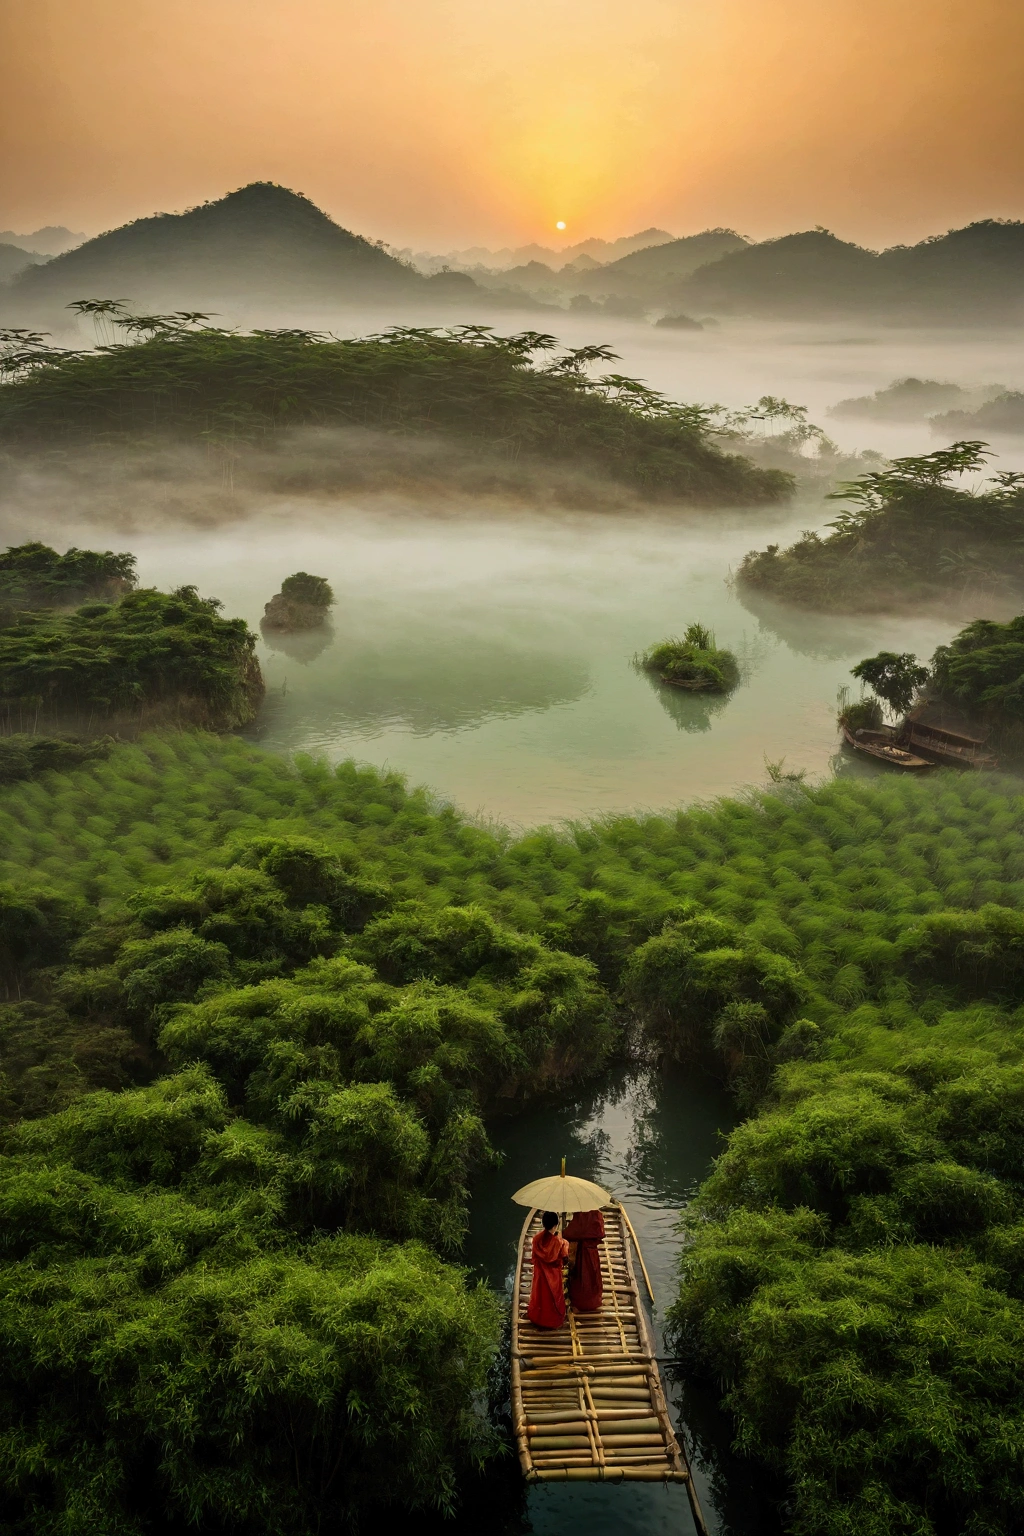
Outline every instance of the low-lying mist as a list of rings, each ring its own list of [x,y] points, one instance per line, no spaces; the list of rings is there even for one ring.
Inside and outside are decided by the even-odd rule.
[[[88,529],[102,527],[130,534],[157,530],[216,528],[256,518],[323,518],[335,501],[373,504],[384,516],[390,509],[414,509],[433,517],[522,510],[591,510],[619,513],[649,511],[627,486],[580,470],[513,460],[440,437],[404,436],[360,429],[305,428],[277,435],[269,446],[203,447],[188,443],[89,445],[66,451],[9,453],[0,462],[0,538],[11,544],[30,538],[84,538]]]

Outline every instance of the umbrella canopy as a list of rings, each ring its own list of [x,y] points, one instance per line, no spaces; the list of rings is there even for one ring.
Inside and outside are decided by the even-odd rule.
[[[610,1202],[610,1194],[590,1181],[566,1175],[563,1158],[561,1174],[540,1178],[519,1189],[512,1197],[514,1203],[556,1212],[579,1212],[597,1209]]]

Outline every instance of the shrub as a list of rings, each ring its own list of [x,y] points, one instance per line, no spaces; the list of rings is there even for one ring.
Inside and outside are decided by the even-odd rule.
[[[701,624],[693,623],[687,628],[682,639],[668,639],[651,648],[638,659],[644,669],[669,683],[695,691],[728,692],[739,681],[739,668],[732,652],[716,648],[714,635]]]
[[[15,629],[0,630],[0,712],[7,723],[70,718],[87,721],[120,716],[137,720],[161,708],[181,719],[225,728],[252,720],[264,690],[254,651],[254,640],[243,620],[225,620],[217,617],[218,602],[200,598],[193,587],[183,587],[168,595],[148,588],[128,593],[117,605],[93,602],[65,616],[34,615]]]

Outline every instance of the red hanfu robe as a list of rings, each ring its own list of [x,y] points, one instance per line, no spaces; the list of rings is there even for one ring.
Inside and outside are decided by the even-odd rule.
[[[568,1243],[555,1231],[542,1231],[532,1239],[533,1277],[531,1294],[527,1312],[528,1318],[535,1325],[548,1328],[559,1328],[564,1322],[566,1309],[561,1266],[568,1254]]]
[[[601,1307],[603,1292],[599,1246],[605,1235],[604,1219],[600,1209],[576,1214],[565,1228],[565,1237],[576,1244],[576,1254],[569,1275],[569,1294],[572,1305],[578,1311],[596,1311]]]

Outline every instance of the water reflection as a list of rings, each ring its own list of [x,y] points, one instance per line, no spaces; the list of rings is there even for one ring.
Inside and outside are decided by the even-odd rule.
[[[662,707],[680,730],[690,733],[710,731],[713,719],[723,711],[729,703],[731,695],[706,692],[694,692],[675,687],[647,674],[647,682],[655,693]]]
[[[291,633],[266,626],[261,621],[260,631],[264,643],[270,651],[279,653],[305,666],[321,655],[335,642],[335,632],[333,626],[327,622],[311,630]]]
[[[782,604],[758,592],[737,584],[736,597],[740,605],[757,620],[763,634],[784,645],[794,653],[816,660],[841,660],[851,656],[858,658],[878,650],[877,637],[880,626],[890,627],[893,622],[892,615],[865,617],[803,610]]]
[[[271,690],[261,726],[273,733],[298,734],[312,726],[348,733],[370,734],[384,727],[398,727],[419,735],[477,727],[488,719],[518,715],[576,701],[588,690],[589,676],[584,661],[478,631],[453,633],[402,625],[398,620],[371,642],[362,634],[340,629],[331,646],[309,656],[289,647],[288,653],[308,669],[299,694],[281,684],[275,694],[276,671],[267,669]]]
[[[334,506],[329,522],[255,525],[242,562],[236,536],[193,534],[186,540],[135,539],[141,580],[167,586],[204,576],[204,587],[255,624],[284,573],[298,566],[327,573],[335,590],[334,639],[317,655],[313,636],[259,644],[268,701],[251,735],[273,750],[367,759],[434,787],[466,810],[527,827],[561,819],[663,808],[728,793],[763,780],[765,758],[817,778],[827,773],[836,742],[835,697],[855,661],[885,648],[927,657],[960,626],[941,616],[848,618],[788,611],[741,593],[727,578],[749,548],[790,540],[813,519],[811,508],[618,517],[604,515],[372,516],[354,507]],[[629,659],[698,618],[741,663],[741,683],[730,696],[692,695],[655,686],[631,668]]]

